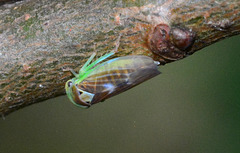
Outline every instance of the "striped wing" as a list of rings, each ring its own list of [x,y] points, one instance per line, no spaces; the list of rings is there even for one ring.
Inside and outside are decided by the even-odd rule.
[[[102,101],[108,98],[118,94],[131,88],[157,75],[161,73],[157,70],[157,66],[151,58],[146,56],[124,56],[126,57],[121,57],[110,60],[105,62],[101,64],[83,81],[77,86],[85,91],[95,94],[95,95],[92,101],[92,104]]]

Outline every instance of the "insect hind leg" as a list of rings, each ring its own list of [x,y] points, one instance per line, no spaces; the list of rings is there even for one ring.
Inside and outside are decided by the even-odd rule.
[[[108,53],[107,53],[99,58],[99,59],[96,60],[89,65],[84,64],[84,69],[82,68],[79,73],[82,72],[86,72],[96,65],[102,61],[115,54],[117,51],[119,47],[120,43],[121,33],[119,37],[118,37],[115,49]],[[92,55],[90,58],[92,59],[90,59],[85,63],[89,64],[92,60],[96,54],[95,52],[95,54],[92,58]]]
[[[83,66],[79,71],[79,73],[85,71],[85,70],[88,66],[89,64],[93,59],[96,55],[96,52],[94,52]]]

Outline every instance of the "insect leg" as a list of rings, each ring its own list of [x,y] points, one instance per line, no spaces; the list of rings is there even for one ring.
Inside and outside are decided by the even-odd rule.
[[[88,67],[89,64],[93,59],[96,55],[96,52],[94,52],[83,66],[79,71],[80,74],[81,71],[85,71],[86,67]]]
[[[114,53],[115,52],[111,52],[109,53],[104,55],[100,57],[100,58],[93,62],[85,68],[80,70],[81,73],[84,73],[88,71],[93,67],[100,62],[113,55]]]
[[[121,35],[120,35],[117,40],[116,46],[114,50],[113,50],[109,53],[107,53],[104,55],[100,57],[100,58],[93,62],[88,66],[84,69],[82,70],[85,72],[89,70],[97,64],[111,56],[115,54],[117,51],[119,47]]]
[[[70,72],[76,77],[79,75],[72,69],[70,69]]]

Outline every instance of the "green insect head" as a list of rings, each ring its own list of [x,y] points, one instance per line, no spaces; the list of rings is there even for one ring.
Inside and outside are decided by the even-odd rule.
[[[83,108],[87,108],[91,106],[93,98],[95,94],[91,93],[90,93],[79,88],[78,85],[79,85],[99,66],[99,63],[103,61],[114,54],[117,50],[119,46],[119,43],[121,35],[120,35],[117,41],[118,42],[114,50],[102,56],[96,60],[94,62],[93,60],[96,55],[96,53],[93,53],[87,61],[82,67],[79,71],[79,73],[77,73],[72,70],[70,70],[75,77],[70,80],[66,82],[65,87],[66,93],[71,102],[76,105]]]
[[[66,93],[71,102],[77,106],[81,107],[82,108],[89,108],[91,106],[91,102],[94,96],[94,94],[84,91],[78,88],[76,84],[75,83],[75,78],[72,79],[67,81],[65,85],[65,87]]]
[[[91,56],[81,69],[80,69],[78,74],[76,73],[72,70],[70,70],[75,77],[70,80],[66,82],[65,87],[66,93],[71,102],[76,105],[83,108],[87,108],[91,106],[91,103],[93,99],[94,96],[95,95],[86,91],[81,90],[78,86],[84,79],[88,77],[88,75],[92,72],[97,68],[97,64],[104,60],[110,56],[114,54],[114,52],[109,52],[111,53],[106,54],[95,61],[91,63],[96,54],[97,53],[93,53]]]

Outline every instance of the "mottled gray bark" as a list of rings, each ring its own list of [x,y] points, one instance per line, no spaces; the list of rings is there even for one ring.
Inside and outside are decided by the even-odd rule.
[[[215,1],[207,0],[143,0],[134,1],[128,0],[63,0],[56,1],[41,0],[29,0],[20,3],[0,6],[0,114],[7,114],[22,107],[54,97],[64,94],[64,83],[72,77],[70,72],[66,70],[73,69],[78,70],[82,65],[95,50],[99,56],[113,49],[117,38],[121,34],[120,46],[116,56],[134,55],[139,54],[149,56],[159,61],[163,64],[178,60],[190,55],[198,50],[219,40],[239,33],[240,29],[240,0],[219,0]],[[159,32],[156,27],[165,28],[169,29],[169,38],[158,37]],[[187,35],[183,42],[176,39],[180,31]],[[190,43],[187,47],[185,42]],[[189,39],[189,34],[192,39]],[[166,42],[161,40],[166,39]]]

